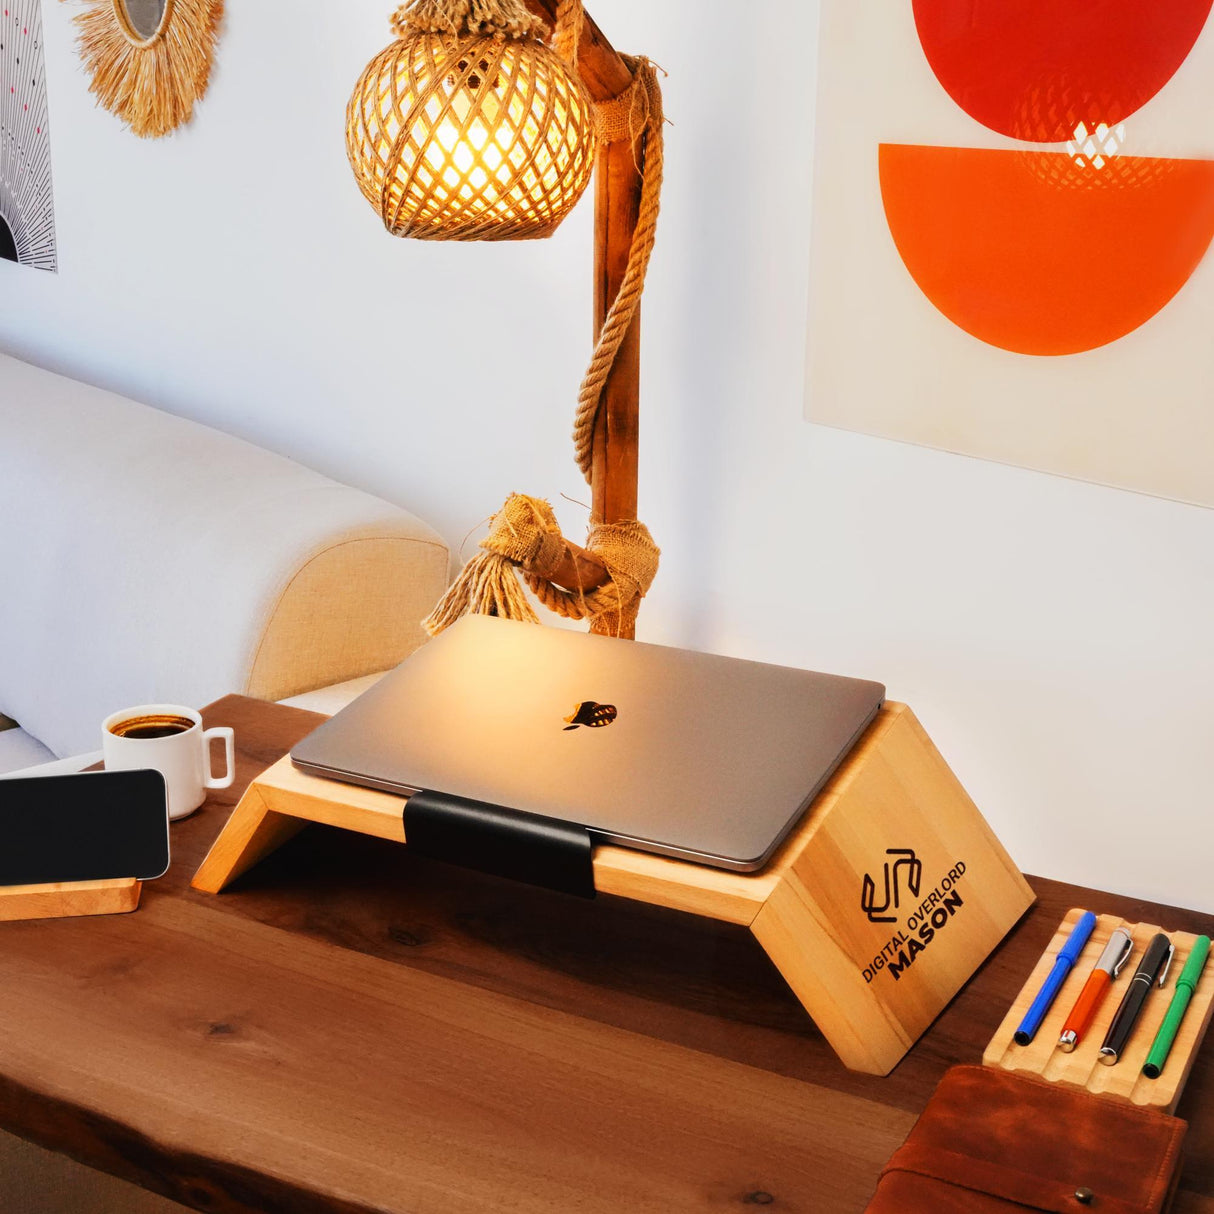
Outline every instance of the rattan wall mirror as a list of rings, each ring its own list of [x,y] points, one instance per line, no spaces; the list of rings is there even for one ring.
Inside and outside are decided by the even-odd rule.
[[[80,29],[81,56],[92,79],[91,89],[101,106],[119,116],[139,137],[162,137],[192,119],[195,103],[204,96],[208,85],[215,42],[223,11],[223,0],[86,0],[87,7],[76,19]]]
[[[115,0],[115,5],[120,17],[124,19],[137,39],[145,42],[151,40],[160,32],[161,26],[170,8],[166,0]]]

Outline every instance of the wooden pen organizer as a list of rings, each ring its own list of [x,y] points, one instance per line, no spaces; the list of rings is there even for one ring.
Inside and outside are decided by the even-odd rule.
[[[907,706],[887,704],[765,868],[753,874],[736,873],[614,846],[593,847],[593,888],[600,892],[743,925],[751,931],[846,1066],[874,1074],[889,1073],[1033,902],[1034,894]],[[311,821],[404,843],[406,834],[406,798],[307,775],[283,758],[252,783],[192,880],[195,888],[216,894]]]
[[[1029,1046],[1015,1044],[1014,1034],[1083,912],[1075,908],[1068,913],[983,1055],[983,1064],[1035,1075],[1048,1081],[1100,1095],[1174,1112],[1214,1012],[1214,959],[1203,971],[1161,1076],[1152,1081],[1141,1070],[1175,991],[1175,979],[1180,975],[1197,938],[1189,933],[1167,932],[1176,947],[1165,987],[1153,989],[1125,1052],[1114,1067],[1098,1062],[1100,1047],[1147,943],[1163,928],[1147,924],[1131,924],[1113,915],[1100,915],[1093,933]],[[1059,1036],[1070,1011],[1114,930],[1124,926],[1134,939],[1134,950],[1119,978],[1108,990],[1090,1030],[1071,1054],[1058,1049]]]

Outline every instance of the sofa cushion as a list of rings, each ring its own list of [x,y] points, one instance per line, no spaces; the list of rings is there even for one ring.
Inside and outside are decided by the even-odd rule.
[[[23,730],[18,728],[0,731],[0,774],[16,771],[48,762],[55,757],[43,744]]]
[[[420,622],[446,585],[449,553],[439,535],[406,511],[231,436],[0,355],[0,562],[6,589],[0,597],[0,708],[59,756],[95,749],[100,720],[114,709],[145,702],[177,702],[198,706],[235,690],[275,699],[392,666],[424,639]]]

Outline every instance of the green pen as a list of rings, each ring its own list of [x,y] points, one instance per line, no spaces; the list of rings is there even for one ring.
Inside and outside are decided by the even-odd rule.
[[[1150,1079],[1157,1079],[1162,1072],[1194,992],[1205,966],[1211,947],[1211,939],[1207,936],[1200,936],[1196,940],[1191,953],[1177,982],[1173,996],[1143,1068],[1143,1074]]]

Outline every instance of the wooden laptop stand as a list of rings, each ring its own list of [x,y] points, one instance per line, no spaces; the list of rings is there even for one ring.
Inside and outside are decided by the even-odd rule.
[[[916,719],[905,705],[888,704],[766,868],[754,874],[739,874],[613,846],[594,848],[593,869],[596,891],[748,926],[845,1065],[854,1070],[885,1075],[894,1067],[1033,902],[1033,893]],[[404,798],[303,774],[285,756],[251,784],[192,880],[196,889],[216,894],[311,821],[404,843]]]

